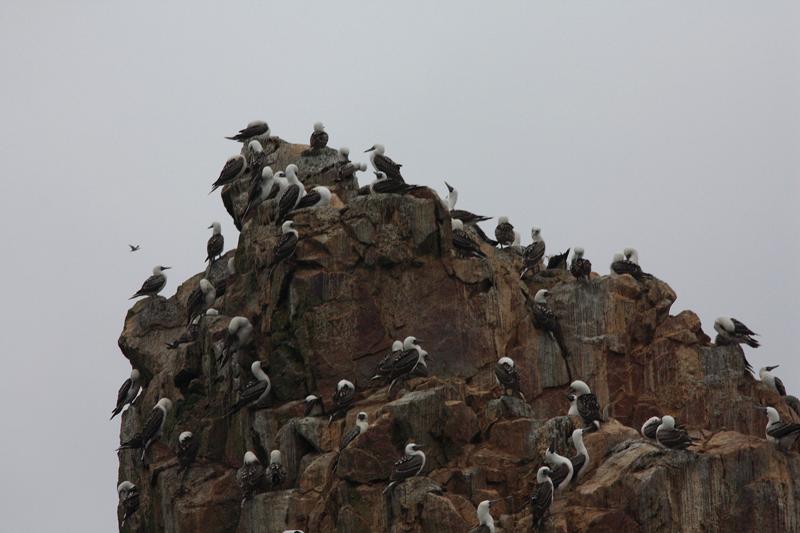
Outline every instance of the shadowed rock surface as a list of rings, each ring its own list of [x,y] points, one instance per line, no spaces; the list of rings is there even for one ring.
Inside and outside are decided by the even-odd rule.
[[[512,250],[495,250],[482,244],[489,259],[462,258],[453,251],[448,215],[434,192],[424,188],[407,195],[355,196],[355,180],[333,183],[338,152],[328,148],[313,156],[302,156],[306,147],[272,139],[265,148],[276,171],[295,161],[305,185],[330,184],[336,195],[330,208],[298,211],[291,218],[304,225],[295,256],[268,277],[267,266],[280,231],[270,222],[272,203],[262,204],[243,226],[235,254],[235,271],[215,306],[221,315],[203,317],[197,340],[170,351],[165,346],[184,332],[187,297],[204,273],[186,280],[171,298],[143,298],[129,310],[118,345],[147,383],[136,405],[122,414],[121,439],[134,435],[160,396],[174,400],[161,440],[150,449],[150,468],[142,469],[135,451],[121,451],[119,475],[141,487],[141,506],[123,530],[150,532],[279,532],[295,528],[310,532],[464,532],[477,525],[475,508],[482,499],[498,499],[492,510],[501,533],[530,531],[529,499],[545,449],[554,437],[563,456],[575,453],[567,439],[578,420],[567,417],[567,373],[557,343],[533,326],[528,304],[537,290],[546,287],[569,349],[573,375],[589,384],[613,419],[585,439],[593,462],[579,484],[557,498],[541,531],[800,531],[800,455],[775,451],[764,439],[765,416],[752,405],[775,405],[786,421],[793,415],[780,398],[745,373],[743,352],[738,346],[714,347],[691,310],[670,315],[676,293],[658,278],[639,283],[629,276],[592,276],[591,282],[576,282],[568,272],[545,272],[519,281],[522,258]],[[378,361],[387,353],[394,339],[415,335],[430,354],[428,377],[414,377],[388,397],[387,388],[369,380]],[[243,507],[234,474],[248,448],[265,461],[270,450],[280,448],[288,476],[285,486],[260,491]],[[640,438],[637,430],[650,415],[672,414],[700,441],[690,452],[670,452]],[[344,418],[328,426],[327,418],[303,418],[303,397],[314,392],[329,405],[336,383],[345,377],[357,385],[357,401]],[[250,378],[250,363],[259,358],[272,381],[273,394],[265,408],[223,416]],[[398,486],[390,498],[381,494],[406,442],[423,444],[428,458],[423,475]],[[215,361],[230,317],[246,316],[255,327],[255,341],[220,370]],[[492,368],[502,355],[514,358],[526,400],[499,396]],[[190,429],[201,444],[197,462],[182,475],[173,454],[179,432]],[[336,458],[341,433],[354,425],[359,410],[369,414],[370,428]],[[223,189],[222,199],[232,216],[243,209],[248,184],[242,180]],[[212,266],[214,279],[221,277],[233,250]]]

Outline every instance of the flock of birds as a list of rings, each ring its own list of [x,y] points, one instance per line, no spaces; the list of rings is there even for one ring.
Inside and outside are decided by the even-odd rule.
[[[270,277],[277,266],[293,256],[301,234],[289,216],[297,210],[329,206],[332,194],[328,187],[318,186],[307,192],[298,176],[298,167],[292,163],[278,173],[268,166],[264,146],[270,139],[270,129],[264,121],[253,121],[229,139],[246,144],[246,152],[229,158],[210,192],[249,175],[248,201],[238,220],[243,223],[261,203],[274,200],[273,221],[282,231],[268,265]],[[530,500],[534,528],[540,525],[557,494],[566,490],[583,476],[591,462],[583,436],[598,430],[607,417],[589,386],[584,381],[573,379],[569,356],[557,315],[547,302],[548,290],[538,290],[530,304],[534,326],[547,333],[560,348],[570,383],[567,415],[580,417],[584,426],[573,431],[571,439],[577,454],[570,458],[557,453],[555,437],[546,452]],[[466,257],[486,258],[474,235],[483,242],[521,254],[523,262],[520,278],[545,270],[569,270],[577,282],[590,282],[592,266],[581,248],[545,257],[546,247],[540,227],[531,228],[532,243],[522,248],[520,235],[506,217],[500,217],[492,240],[477,224],[492,219],[455,208],[459,192],[446,182],[447,194],[442,204],[450,215],[454,250]],[[209,268],[187,300],[187,331],[167,347],[173,349],[197,338],[202,317],[218,315],[213,303],[225,292],[230,276],[236,272],[231,258],[220,277],[209,280],[211,267],[224,253],[224,240],[219,222],[213,222],[206,250]],[[429,355],[414,336],[393,342],[391,351],[378,363],[371,381],[387,385],[390,398],[397,385],[412,377],[428,375]],[[263,486],[280,487],[288,478],[278,449],[270,451],[268,459],[248,449],[235,476],[242,493],[242,506]],[[378,143],[367,150],[377,179],[358,190],[359,194],[405,194],[421,187],[407,184],[400,173],[401,166],[385,155],[385,148]],[[344,417],[356,400],[356,386],[346,378],[339,381],[328,408],[315,393],[304,399],[304,417],[327,416],[329,426],[335,419]],[[160,398],[139,430],[118,448],[141,450],[141,462],[146,466],[148,448],[159,439],[173,402],[168,398]],[[670,415],[649,418],[641,428],[642,436],[668,449],[685,450],[696,441]],[[246,407],[255,408],[265,407],[272,389],[271,381],[258,359],[251,364],[252,381],[240,390],[238,399],[228,408],[227,417]],[[397,484],[424,472],[427,458],[421,445],[409,441],[402,456],[391,467],[390,481],[383,493],[390,493]],[[233,355],[253,342],[254,327],[245,316],[232,317],[216,361],[223,367]],[[721,317],[715,321],[716,345],[746,344],[757,349],[756,333],[735,318]],[[767,414],[766,439],[786,450],[800,434],[800,424],[783,422],[774,406],[755,406]],[[495,382],[503,393],[525,399],[514,360],[503,356],[494,367]],[[614,256],[610,268],[611,275],[629,275],[641,283],[654,277],[642,271],[636,249],[628,248]],[[135,367],[119,390],[112,419],[128,405],[133,405],[143,387],[143,376]],[[180,432],[175,450],[180,470],[187,471],[198,456],[199,443],[191,431]],[[117,488],[124,522],[139,508],[139,491],[135,484],[125,479]],[[166,266],[158,265],[132,298],[156,296],[166,286]],[[787,395],[782,381],[772,373],[777,364],[759,370],[761,380],[784,398],[799,415],[800,401]],[[339,453],[370,429],[367,413],[358,412],[354,426],[343,432],[339,444]],[[347,148],[341,148],[336,166],[337,181],[356,178],[356,172],[366,170],[366,164],[350,162]],[[496,531],[490,508],[494,501],[484,500],[476,507],[479,526],[472,531],[487,533]],[[316,123],[307,153],[318,152],[327,146],[328,136],[321,123]],[[132,253],[141,247],[130,245]],[[283,533],[302,533],[299,529]],[[332,468],[338,465],[338,453]]]

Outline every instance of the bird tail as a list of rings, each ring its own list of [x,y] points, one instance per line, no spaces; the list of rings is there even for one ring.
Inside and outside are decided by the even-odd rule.
[[[121,411],[123,409],[119,408],[114,408],[116,409],[112,410],[112,414],[109,420],[113,420],[113,418],[117,416]]]
[[[219,185],[213,185],[212,188],[208,194],[209,195],[213,193],[213,192],[219,188]]]
[[[757,348],[760,346],[760,342],[749,335],[744,337],[744,340],[747,345],[753,348]]]

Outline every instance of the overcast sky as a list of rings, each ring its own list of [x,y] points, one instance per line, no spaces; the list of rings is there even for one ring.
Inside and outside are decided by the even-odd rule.
[[[529,226],[540,225],[550,252],[583,245],[596,270],[605,273],[613,252],[636,245],[644,268],[670,283],[680,297],[672,310],[694,309],[710,335],[716,315],[736,316],[762,334],[763,348],[747,353],[754,366],[781,363],[780,374],[794,394],[800,393],[800,365],[796,348],[799,243],[797,206],[800,183],[800,11],[796,2],[739,2],[729,0],[713,2],[568,2],[404,2],[400,8],[373,1],[344,10],[333,3],[263,2],[3,2],[0,6],[0,214],[4,229],[3,379],[0,388],[0,515],[4,530],[18,532],[71,531],[107,533],[115,528],[118,422],[107,422],[117,389],[130,370],[116,345],[130,297],[157,263],[174,266],[165,293],[173,294],[178,282],[202,269],[209,223],[219,219],[229,248],[238,237],[216,194],[207,196],[209,185],[238,145],[222,139],[255,118],[266,119],[277,136],[305,143],[315,120],[325,122],[332,146],[350,146],[355,153],[379,141],[404,168],[406,179],[442,190],[444,177],[460,189],[460,207],[488,215],[507,215],[529,241]],[[127,243],[141,243],[141,252],[128,254]]]

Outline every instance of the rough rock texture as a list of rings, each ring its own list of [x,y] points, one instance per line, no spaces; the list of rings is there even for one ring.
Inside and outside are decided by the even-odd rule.
[[[169,351],[164,345],[183,334],[186,299],[203,274],[188,279],[171,298],[140,299],[129,312],[118,345],[148,383],[137,404],[122,415],[121,438],[135,434],[159,396],[175,401],[160,442],[151,447],[149,469],[142,468],[134,451],[120,451],[120,479],[129,479],[141,487],[141,510],[124,525],[126,531],[209,532],[280,532],[291,527],[310,532],[463,532],[476,525],[475,508],[482,499],[499,499],[492,508],[500,532],[530,531],[528,502],[544,450],[554,437],[564,455],[575,453],[566,441],[576,421],[566,416],[567,373],[556,342],[533,327],[528,305],[537,289],[548,288],[569,349],[573,375],[589,383],[612,419],[586,440],[593,463],[581,482],[557,499],[542,531],[800,531],[800,455],[776,451],[763,438],[765,416],[752,405],[775,405],[786,420],[792,415],[781,399],[746,374],[741,348],[712,346],[692,311],[669,314],[676,294],[660,279],[638,282],[628,276],[593,276],[591,282],[577,282],[566,272],[545,272],[520,282],[521,257],[512,250],[484,249],[489,259],[460,258],[453,250],[447,214],[435,193],[423,188],[407,196],[355,196],[355,180],[333,183],[336,150],[303,156],[305,147],[274,139],[267,146],[276,170],[296,161],[305,184],[335,184],[336,198],[331,208],[299,211],[292,218],[303,226],[296,256],[269,276],[266,268],[279,232],[269,221],[272,206],[265,203],[243,227],[237,248],[213,266],[215,278],[224,276],[222,266],[235,254],[236,274],[227,279],[227,291],[215,304],[221,316],[204,318],[197,341]],[[389,399],[387,388],[369,380],[375,365],[397,337],[417,336],[431,356],[428,376],[411,379]],[[286,486],[260,491],[243,507],[234,474],[248,448],[264,459],[271,449],[281,449],[288,475]],[[673,413],[701,442],[689,452],[668,452],[640,438],[636,429],[651,415]],[[302,398],[313,391],[329,403],[337,381],[345,377],[358,385],[358,400],[345,419],[329,425],[324,418],[303,418]],[[274,394],[266,408],[223,416],[249,378],[249,364],[258,357],[272,380]],[[392,465],[410,440],[425,446],[428,459],[423,476],[398,486],[391,497],[382,495]],[[214,363],[229,320],[238,314],[248,317],[255,327],[255,342],[221,370]],[[494,387],[493,364],[504,354],[516,360],[526,401],[505,397]],[[180,431],[191,430],[202,441],[198,462],[184,474],[178,473],[173,451]],[[338,440],[362,409],[369,415],[370,429],[339,455]],[[221,196],[230,213],[241,212],[245,182],[224,189]]]

